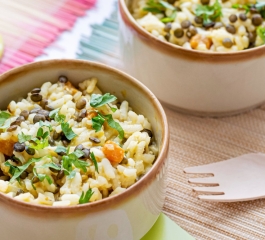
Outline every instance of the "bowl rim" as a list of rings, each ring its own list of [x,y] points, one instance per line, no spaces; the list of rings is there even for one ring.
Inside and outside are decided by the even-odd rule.
[[[159,39],[151,34],[146,30],[140,26],[131,14],[124,0],[118,0],[119,8],[119,12],[122,18],[126,25],[130,28],[134,30],[134,33],[140,34],[140,39],[146,41],[147,45],[151,47],[155,48],[168,54],[179,57],[188,57],[194,60],[199,59],[205,61],[212,61],[213,59],[219,61],[226,61],[245,60],[249,58],[256,58],[265,55],[265,45],[263,45],[253,48],[239,51],[235,52],[209,52],[205,51],[195,50],[186,49],[182,47]],[[128,1],[134,1],[130,0]]]
[[[138,90],[145,94],[151,102],[160,119],[163,124],[160,152],[150,171],[146,174],[138,181],[131,186],[122,193],[104,199],[89,203],[71,206],[53,206],[39,205],[25,202],[11,198],[0,192],[0,201],[7,205],[31,212],[34,211],[50,213],[63,213],[67,214],[85,212],[92,212],[106,210],[106,207],[112,207],[128,200],[138,193],[148,187],[150,183],[156,179],[156,175],[159,174],[166,161],[169,145],[169,128],[166,115],[162,106],[156,97],[144,84],[127,74],[115,68],[103,64],[85,60],[67,59],[54,59],[52,60],[45,60],[27,64],[18,67],[10,70],[0,75],[0,87],[13,76],[22,72],[35,71],[40,68],[62,66],[66,68],[70,66],[81,66],[80,69],[85,67],[90,68],[99,69],[119,75],[123,77],[123,81],[126,80]],[[15,79],[11,79],[11,81],[16,81]]]

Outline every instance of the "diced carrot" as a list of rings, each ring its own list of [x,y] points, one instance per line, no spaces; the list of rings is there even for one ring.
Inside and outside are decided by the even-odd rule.
[[[203,37],[199,34],[197,34],[191,38],[190,42],[191,48],[196,49],[198,46],[200,42],[202,42],[206,45],[207,49],[211,49],[210,48],[212,44],[212,43],[211,39],[207,37]]]
[[[211,49],[210,48],[212,44],[212,42],[210,38],[204,37],[202,40],[202,42],[206,45],[207,49]]]
[[[102,149],[103,152],[108,159],[111,163],[119,163],[123,160],[124,156],[124,151],[119,145],[114,142],[110,141],[107,141],[104,145]]]
[[[87,113],[87,117],[90,121],[94,116],[95,118],[97,116],[97,112],[93,111],[91,111]]]
[[[66,89],[73,95],[76,93],[77,93],[78,90],[77,90],[68,80],[65,84]]]
[[[201,40],[201,35],[199,34],[197,34],[191,38],[190,42],[191,48],[196,49],[198,45]]]
[[[8,156],[12,156],[13,152],[13,149],[15,142],[11,140],[0,140],[0,152]]]

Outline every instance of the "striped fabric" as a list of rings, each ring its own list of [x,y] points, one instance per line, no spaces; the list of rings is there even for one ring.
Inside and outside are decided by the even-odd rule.
[[[0,73],[2,73],[9,69],[32,61],[43,52],[43,49],[53,42],[62,31],[71,29],[77,18],[84,15],[86,11],[95,4],[96,0],[38,0],[30,1],[14,0],[10,1],[4,0],[0,0],[0,35],[2,35],[4,42],[4,55],[0,63]]]

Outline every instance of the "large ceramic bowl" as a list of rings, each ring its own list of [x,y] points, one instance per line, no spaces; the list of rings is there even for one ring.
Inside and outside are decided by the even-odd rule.
[[[27,92],[47,81],[56,82],[60,75],[66,75],[75,85],[84,80],[96,76],[99,80],[98,86],[105,92],[109,92],[116,95],[120,99],[127,99],[136,112],[144,114],[150,120],[159,148],[159,155],[150,171],[137,182],[121,194],[91,203],[66,207],[53,207],[38,205],[33,205],[10,198],[0,192],[0,215],[2,220],[0,226],[0,240],[16,239],[23,240],[35,239],[42,240],[93,240],[139,240],[153,225],[161,212],[165,196],[165,172],[167,164],[168,142],[169,141],[167,120],[164,112],[157,98],[141,83],[126,74],[107,66],[86,61],[74,60],[50,60],[30,64],[14,69],[0,76],[0,87],[1,109],[6,109],[7,105],[12,99],[17,100],[20,96],[24,97]]]
[[[200,115],[219,116],[233,114],[245,111],[261,104],[265,101],[265,79],[263,75],[263,71],[265,64],[265,46],[258,47],[233,53],[217,53],[205,52],[194,50],[189,50],[158,39],[139,26],[129,11],[133,4],[137,4],[137,0],[119,0],[120,36],[120,42],[122,58],[126,72],[137,78],[153,91],[160,100],[167,105],[181,111]]]

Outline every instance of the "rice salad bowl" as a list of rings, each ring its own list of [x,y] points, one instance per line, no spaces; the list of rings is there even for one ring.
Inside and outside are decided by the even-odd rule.
[[[120,50],[124,69],[151,89],[161,102],[167,106],[181,112],[202,116],[229,116],[247,111],[263,104],[265,100],[265,83],[262,71],[264,66],[265,50],[264,39],[264,29],[265,2],[229,0],[225,1],[217,0],[167,0],[119,0]]]
[[[169,134],[166,115],[159,101],[151,91],[137,80],[118,70],[105,65],[88,61],[69,59],[60,59],[35,62],[15,68],[0,75],[0,110],[0,162],[0,216],[5,219],[0,227],[2,240],[16,239],[25,240],[37,238],[41,240],[72,240],[101,239],[110,240],[140,240],[155,223],[161,212],[164,204],[166,188],[166,172],[168,160]]]
[[[34,204],[40,204],[52,206],[67,206],[96,201],[123,192],[143,176],[152,166],[158,153],[158,149],[152,135],[152,128],[145,116],[136,114],[126,101],[119,102],[115,96],[108,93],[103,94],[97,86],[97,78],[92,78],[81,82],[76,89],[65,76],[60,76],[57,83],[46,82],[39,88],[34,88],[26,98],[16,102],[11,100],[6,111],[1,111],[0,158],[1,163],[0,186],[0,191],[10,197],[22,201]]]
[[[132,13],[139,25],[162,41],[166,41],[184,48],[203,51],[222,52],[233,52],[260,46],[264,44],[265,40],[265,3],[261,1],[251,0],[228,0],[224,1],[218,0],[183,0],[179,1],[173,0],[164,1],[156,0],[138,0],[133,6]]]

